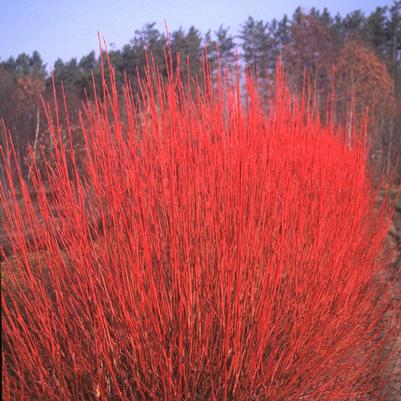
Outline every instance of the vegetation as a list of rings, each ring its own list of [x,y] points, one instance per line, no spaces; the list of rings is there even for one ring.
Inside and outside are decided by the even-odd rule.
[[[203,34],[195,27],[171,32],[169,40],[174,61],[179,53],[180,59],[175,67],[181,69],[183,75],[199,76],[201,69],[200,56],[206,49],[212,69],[215,73],[219,66],[233,65],[236,59],[235,48],[239,46],[241,66],[256,70],[261,79],[267,76],[274,80],[275,60],[280,56],[289,76],[289,82],[294,92],[301,93],[305,69],[312,82],[316,83],[316,95],[321,105],[320,113],[324,116],[327,112],[326,106],[332,95],[332,79],[335,78],[335,100],[333,108],[335,122],[344,124],[350,104],[357,120],[369,107],[372,119],[368,141],[371,149],[370,160],[377,177],[393,174],[401,157],[401,31],[401,1],[397,0],[389,7],[379,7],[368,16],[357,10],[345,16],[338,15],[332,16],[327,9],[320,11],[313,8],[307,12],[298,8],[291,18],[284,16],[281,20],[263,21],[249,17],[243,24],[238,36],[234,36],[224,25],[216,32]],[[40,107],[40,96],[52,103],[52,84],[38,51],[31,55],[21,54],[15,59],[11,58],[0,63],[0,116],[12,133],[18,159],[23,166],[23,174],[28,178],[30,166],[26,159],[29,146],[34,147],[34,158],[41,158],[42,150],[51,147],[45,115]],[[130,77],[138,75],[144,76],[146,67],[146,51],[152,54],[162,76],[166,78],[165,56],[166,36],[151,23],[135,33],[133,39],[121,49],[109,51],[110,58],[115,69],[117,85],[121,88],[124,82],[124,72]],[[61,81],[64,86],[69,106],[71,124],[79,130],[78,113],[81,102],[88,96],[93,102],[92,83],[92,72],[96,83],[100,83],[99,59],[92,52],[78,60],[74,58],[68,61],[57,60],[53,67],[55,84],[61,98]],[[190,71],[187,71],[187,61],[190,57]],[[134,93],[138,90],[134,83]]]
[[[70,128],[65,141],[57,112],[49,127],[53,145],[43,170],[33,158],[30,181],[37,198],[33,199],[9,139],[2,150],[6,184],[0,191],[4,222],[14,255],[3,263],[4,281],[2,292],[3,399],[12,400],[50,399],[55,400],[283,400],[316,399],[346,401],[380,397],[385,348],[394,338],[394,319],[385,316],[391,301],[390,287],[381,277],[385,274],[384,242],[388,231],[387,201],[377,210],[377,197],[366,171],[365,129],[353,127],[351,139],[346,129],[338,128],[329,120],[323,125],[306,94],[299,100],[288,91],[282,70],[278,68],[274,94],[267,98],[258,90],[258,82],[249,74],[241,90],[241,77],[229,72],[214,81],[206,66],[201,86],[183,80],[179,71],[167,63],[167,80],[150,68],[146,79],[138,81],[142,97],[136,102],[128,82],[124,87],[122,104],[111,65],[93,101],[88,100],[80,124],[86,151],[78,164]],[[13,172],[19,177],[15,186]]]
[[[4,119],[0,140],[0,247],[2,290],[2,396],[4,400],[105,400],[294,401],[303,400],[348,401],[382,399],[385,369],[401,325],[391,310],[395,294],[389,282],[399,270],[386,244],[392,210],[400,188],[387,188],[401,151],[401,67],[401,2],[397,1],[366,16],[359,12],[332,17],[327,10],[295,11],[294,16],[266,22],[249,17],[236,38],[224,26],[203,36],[195,27],[170,33],[169,39],[149,23],[122,49],[55,63],[53,77],[49,77],[39,52],[0,62],[0,114]]]

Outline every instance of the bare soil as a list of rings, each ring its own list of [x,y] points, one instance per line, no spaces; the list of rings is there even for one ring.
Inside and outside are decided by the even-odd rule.
[[[399,332],[394,347],[392,360],[389,361],[388,369],[389,381],[385,389],[385,401],[401,401],[401,317],[401,207],[399,206],[396,211],[393,221],[393,225],[390,231],[389,238],[389,243],[394,253],[394,259],[392,264],[390,267],[390,275],[393,287],[393,293],[394,299],[392,312],[398,321]]]

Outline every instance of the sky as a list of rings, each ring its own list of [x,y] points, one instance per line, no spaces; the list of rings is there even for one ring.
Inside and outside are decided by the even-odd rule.
[[[135,30],[140,29],[148,22],[156,22],[159,29],[164,31],[164,23],[166,19],[169,31],[173,31],[181,27],[185,29],[193,25],[203,33],[209,29],[216,30],[222,24],[229,27],[232,35],[238,34],[241,25],[249,16],[266,21],[276,18],[281,18],[284,14],[291,15],[298,5],[307,10],[314,6],[319,9],[326,7],[333,15],[339,12],[343,15],[358,9],[368,14],[378,6],[391,5],[393,0],[239,0],[97,0],[0,0],[0,61],[24,52],[30,54],[37,49],[50,69],[58,57],[68,60],[74,57],[79,58],[98,48],[97,32],[101,33],[111,48],[120,48],[134,36]]]

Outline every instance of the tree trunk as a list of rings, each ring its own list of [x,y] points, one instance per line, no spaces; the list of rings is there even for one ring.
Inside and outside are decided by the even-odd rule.
[[[391,160],[393,143],[394,125],[394,121],[392,117],[390,120],[389,134],[389,138],[387,154],[387,176],[391,175],[390,174],[391,164]]]
[[[33,150],[32,159],[28,173],[28,177],[27,178],[29,182],[31,176],[33,165],[36,159],[37,148],[38,144],[39,135],[40,125],[40,110],[39,105],[37,105],[36,120],[35,139],[34,138]]]

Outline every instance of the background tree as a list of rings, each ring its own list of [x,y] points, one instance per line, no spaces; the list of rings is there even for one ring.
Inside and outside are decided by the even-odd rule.
[[[30,57],[25,53],[20,54],[16,59],[10,58],[0,66],[0,93],[2,93],[0,104],[0,118],[4,119],[6,127],[11,131],[15,147],[18,160],[23,166],[23,172],[27,173],[29,168],[25,163],[25,159],[29,145],[33,146],[35,155],[40,133],[41,121],[43,118],[40,98],[44,91],[46,84],[46,67],[39,53],[35,50]]]
[[[203,48],[202,43],[202,36],[199,30],[192,25],[187,32],[181,28],[171,33],[171,47],[174,67],[180,69],[184,77],[190,76],[191,77],[199,77],[202,69],[202,52]]]
[[[313,9],[308,13],[303,12],[299,7],[295,12],[290,27],[290,39],[284,47],[282,53],[283,60],[285,68],[289,76],[290,85],[295,89],[302,91],[305,75],[308,79],[308,83],[310,91],[315,91],[322,116],[325,116],[327,102],[331,95],[331,84],[333,77],[333,67],[336,61],[339,49],[339,45],[334,32],[331,30],[332,19],[327,9],[323,15],[317,10]]]
[[[310,79],[310,84],[316,89],[321,115],[325,117],[328,103],[331,99],[333,65],[335,67],[337,96],[335,106],[336,119],[338,123],[345,120],[347,103],[355,102],[354,112],[359,116],[368,106],[374,115],[375,124],[371,140],[373,157],[380,171],[391,171],[397,159],[401,159],[401,0],[395,0],[391,6],[378,7],[368,15],[357,9],[344,17],[339,14],[333,15],[326,9],[296,9],[291,19],[285,15],[280,19],[266,20],[249,17],[241,26],[239,36],[233,36],[227,27],[221,25],[216,31],[203,34],[195,26],[170,32],[169,43],[173,58],[173,68],[179,68],[184,76],[192,80],[198,77],[202,67],[201,56],[206,48],[212,70],[216,71],[219,59],[223,68],[236,64],[236,47],[240,52],[240,65],[258,74],[264,83],[267,76],[274,87],[274,74],[277,57],[281,57],[288,75],[288,81],[292,88],[301,91],[305,73]],[[34,146],[36,138],[43,138],[46,125],[42,123],[43,115],[38,116],[37,111],[41,96],[51,103],[53,96],[51,79],[38,51],[30,55],[23,53],[16,57],[0,62],[0,116],[12,132],[19,160],[23,161],[29,144]],[[147,57],[151,57],[163,76],[167,76],[165,53],[168,42],[165,34],[161,33],[154,22],[146,24],[139,30],[134,31],[132,39],[120,49],[109,50],[110,60],[115,69],[118,86],[123,83],[125,72],[130,80],[134,94],[138,93],[136,77],[145,73]],[[82,101],[87,98],[92,100],[92,79],[100,83],[99,59],[94,51],[78,59],[74,58],[64,61],[58,58],[53,67],[54,82],[60,99],[61,82],[63,82],[72,121],[76,122]],[[38,123],[40,133],[36,135]]]
[[[162,73],[165,73],[166,69],[165,64],[165,56],[164,51],[167,44],[166,37],[156,27],[156,23],[154,22],[145,25],[141,30],[136,30],[133,38],[131,39],[129,44],[124,46],[121,53],[121,63],[118,67],[119,72],[122,73],[126,72],[128,76],[135,77],[138,73],[143,76],[146,66],[146,59],[148,56],[153,58],[155,63]]]
[[[220,67],[224,70],[226,67],[235,65],[236,61],[236,46],[234,38],[229,32],[229,28],[221,25],[217,31],[214,31],[214,36],[212,39],[211,31],[208,31],[205,36],[205,46],[207,49],[208,59],[211,64],[212,70],[215,71]]]
[[[256,20],[252,17],[248,17],[247,21],[242,26],[240,36],[242,48],[242,56],[247,68],[254,72],[257,71],[260,78],[265,78],[273,72],[275,67],[275,61],[274,42],[270,32],[269,31],[269,24],[268,24],[261,20]]]
[[[344,122],[347,114],[350,126],[356,112],[357,122],[368,108],[374,115],[374,123],[370,130],[371,134],[370,139],[373,146],[373,152],[372,157],[381,170],[388,169],[391,162],[393,141],[390,127],[397,112],[397,103],[393,93],[393,82],[390,74],[386,66],[373,51],[356,41],[348,40],[340,52],[337,66],[336,83],[336,93],[337,97],[336,108],[336,117]],[[349,137],[352,134],[349,128]]]

